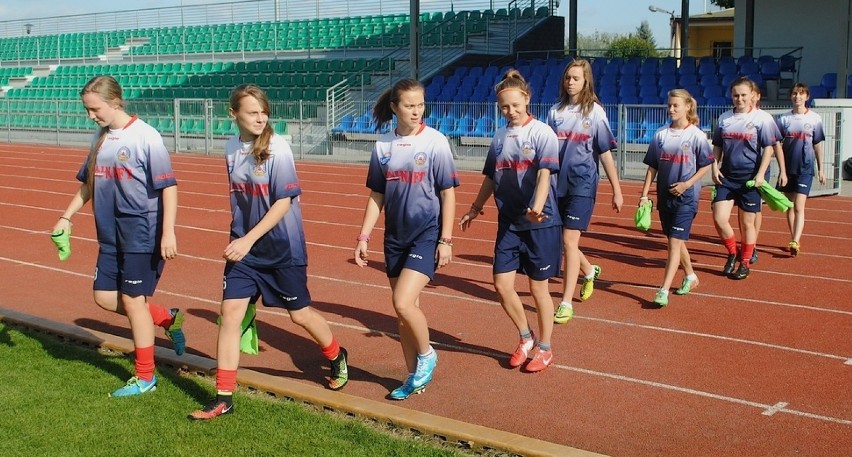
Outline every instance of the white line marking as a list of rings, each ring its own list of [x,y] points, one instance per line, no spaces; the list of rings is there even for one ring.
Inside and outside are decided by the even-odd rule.
[[[778,412],[783,410],[789,404],[786,402],[777,402],[777,403],[768,408],[761,413],[763,415],[767,416],[771,416]]]

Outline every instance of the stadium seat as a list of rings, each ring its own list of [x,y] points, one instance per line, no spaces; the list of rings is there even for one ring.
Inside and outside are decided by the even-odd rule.
[[[829,94],[829,96],[833,96],[836,90],[837,86],[837,73],[830,72],[823,74],[820,81],[820,85],[826,89]]]

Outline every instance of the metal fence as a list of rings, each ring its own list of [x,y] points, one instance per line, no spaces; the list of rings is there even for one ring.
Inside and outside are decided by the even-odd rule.
[[[346,163],[366,163],[378,134],[372,124],[362,131],[346,130],[328,123],[327,103],[323,102],[272,102],[270,121],[276,131],[287,138],[298,160],[341,162]],[[131,101],[126,109],[160,130],[168,148],[177,153],[222,154],[225,140],[238,132],[227,114],[227,100],[197,99]],[[41,105],[37,114],[14,111],[12,103],[0,103],[0,139],[13,143],[31,143],[81,147],[89,146],[96,127],[86,116],[79,102],[26,100],[21,103],[31,108],[35,102]],[[459,169],[479,171],[484,162],[491,139],[498,128],[506,124],[495,103],[429,103],[426,120],[429,125],[442,131],[450,140]],[[616,161],[620,179],[643,180],[646,168],[643,159],[655,131],[669,120],[665,105],[606,105],[605,109],[618,142]],[[826,138],[823,155],[826,184],[814,182],[811,195],[839,194],[842,180],[841,147],[841,110],[836,108],[813,108],[823,119]],[[474,135],[445,130],[436,121],[439,115],[459,118],[475,115],[486,120],[487,127]],[[702,129],[711,137],[717,117],[730,107],[704,107],[699,108]],[[531,104],[530,111],[538,118],[545,120],[551,104]],[[352,101],[354,112],[369,115],[373,102]],[[775,116],[788,109],[766,107],[766,111]],[[771,172],[773,183],[777,176],[777,165],[773,162]],[[67,103],[74,103],[79,110],[75,111]]]

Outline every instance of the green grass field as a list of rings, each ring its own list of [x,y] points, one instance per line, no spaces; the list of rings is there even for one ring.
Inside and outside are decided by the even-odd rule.
[[[158,369],[158,391],[140,397],[116,399],[106,395],[130,377],[134,365],[129,357],[106,354],[58,340],[53,337],[0,323],[0,432],[0,456],[363,456],[456,456],[464,454],[452,449],[442,448],[418,438],[395,435],[358,420],[312,410],[303,405],[262,396],[238,393],[236,413],[206,423],[186,420],[187,413],[212,398],[213,388],[210,380],[192,375],[182,375],[167,369]]]

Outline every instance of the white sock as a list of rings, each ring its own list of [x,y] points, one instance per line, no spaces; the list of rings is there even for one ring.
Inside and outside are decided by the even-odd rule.
[[[694,273],[686,276],[686,280],[687,279],[691,281],[695,281],[694,280],[698,279],[697,275]]]

